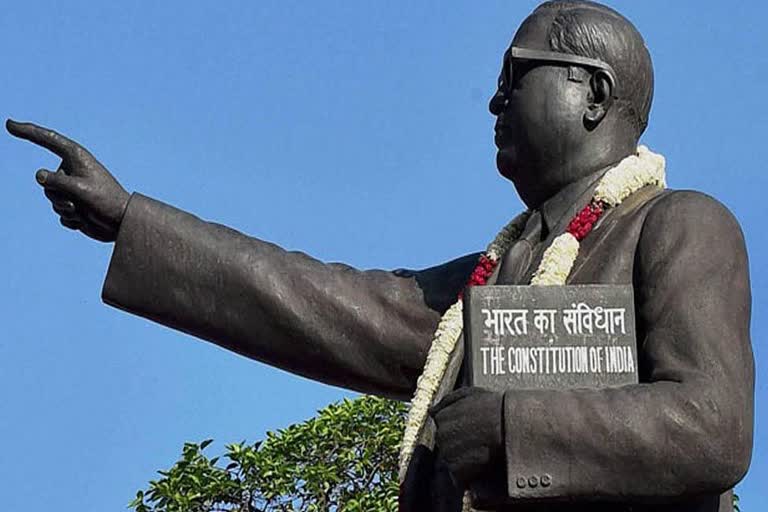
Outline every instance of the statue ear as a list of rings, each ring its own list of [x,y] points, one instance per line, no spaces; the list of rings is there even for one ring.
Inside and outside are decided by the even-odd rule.
[[[584,122],[588,129],[593,129],[601,122],[613,104],[614,99],[613,95],[615,86],[615,82],[611,73],[603,69],[599,69],[592,74],[590,80],[590,84],[592,99],[584,115]]]

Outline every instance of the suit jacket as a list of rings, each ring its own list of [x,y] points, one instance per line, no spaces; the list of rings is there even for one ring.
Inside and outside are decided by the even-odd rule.
[[[633,284],[635,293],[640,384],[597,390],[510,390],[504,395],[505,466],[489,478],[479,507],[527,512],[630,511],[730,512],[730,488],[745,475],[751,457],[754,377],[749,333],[750,291],[745,246],[739,226],[730,213],[712,198],[695,192],[659,192],[649,186],[605,214],[598,226],[583,242],[568,283]],[[300,252],[290,252],[220,225],[209,223],[152,199],[134,193],[123,220],[103,289],[104,302],[204,339],[247,356],[323,382],[400,399],[410,399],[437,322],[463,286],[478,257],[475,253],[427,270],[360,271],[342,264],[324,264]],[[423,510],[457,511],[459,494],[433,452],[422,447],[409,470],[410,490],[423,496],[416,501]],[[549,237],[558,235],[565,226],[556,226]],[[455,384],[443,382],[443,394]]]

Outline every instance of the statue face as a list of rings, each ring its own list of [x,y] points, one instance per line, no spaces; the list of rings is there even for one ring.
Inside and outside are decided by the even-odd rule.
[[[583,85],[568,81],[568,67],[530,62],[513,62],[513,83],[505,86],[503,77],[499,89],[491,101],[490,110],[497,118],[495,126],[495,142],[498,148],[497,161],[498,168],[502,175],[514,181],[524,178],[524,174],[545,166],[547,162],[558,162],[569,154],[569,149],[581,140],[583,128],[582,120],[588,92]]]
[[[566,164],[582,148],[587,132],[584,122],[584,114],[589,104],[590,92],[589,81],[590,71],[583,67],[556,62],[518,59],[512,55],[512,47],[541,51],[550,51],[547,36],[550,18],[534,15],[526,20],[516,34],[511,47],[505,55],[497,91],[489,105],[491,113],[496,116],[495,143],[498,149],[497,168],[502,175],[514,182],[523,200],[532,207],[578,177],[571,174],[575,171]]]

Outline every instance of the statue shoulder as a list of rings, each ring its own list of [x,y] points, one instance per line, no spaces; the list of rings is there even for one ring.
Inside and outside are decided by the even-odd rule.
[[[640,246],[653,246],[656,251],[665,248],[672,250],[688,247],[702,254],[714,252],[745,252],[744,236],[737,220],[731,211],[723,204],[711,196],[701,192],[689,190],[668,190],[655,198],[648,207],[639,241]]]
[[[705,230],[709,227],[724,227],[740,230],[738,222],[730,210],[722,203],[715,198],[702,192],[691,190],[667,190],[654,201],[649,210],[646,219],[646,224],[662,224],[667,226],[678,225],[686,228],[695,227]]]

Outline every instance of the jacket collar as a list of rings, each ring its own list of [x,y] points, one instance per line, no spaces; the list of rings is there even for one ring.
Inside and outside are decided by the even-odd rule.
[[[589,202],[600,179],[611,167],[606,167],[569,184],[543,203],[540,208],[544,228],[543,232],[547,234],[553,231],[561,231],[560,225],[567,222]]]

